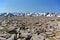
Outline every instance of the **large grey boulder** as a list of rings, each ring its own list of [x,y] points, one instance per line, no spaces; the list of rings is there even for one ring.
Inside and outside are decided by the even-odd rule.
[[[0,37],[0,40],[8,40],[6,38]]]
[[[12,34],[10,38],[6,39],[9,40],[17,40],[16,34]]]
[[[12,27],[9,27],[7,31],[9,32],[7,33],[15,34],[13,33],[17,34],[17,32],[15,28],[16,27],[10,26]]]
[[[8,38],[12,35],[7,33],[5,34],[0,34],[0,37]]]

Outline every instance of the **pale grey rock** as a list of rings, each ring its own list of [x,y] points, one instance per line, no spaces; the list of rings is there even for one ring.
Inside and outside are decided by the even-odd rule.
[[[3,30],[4,28],[5,27],[0,27],[0,30]]]
[[[15,29],[16,28],[12,26],[8,28],[8,31],[11,31]]]
[[[0,37],[0,40],[8,40],[6,38]]]
[[[6,39],[9,40],[16,40],[17,39],[16,34],[12,34],[10,38]]]
[[[52,32],[46,32],[46,35],[51,37],[56,35]]]
[[[0,37],[8,38],[12,35],[7,33],[5,34],[0,34]]]
[[[34,35],[32,36],[31,40],[44,40],[45,38],[45,36],[43,35],[32,34]]]
[[[22,40],[20,38],[16,40]]]

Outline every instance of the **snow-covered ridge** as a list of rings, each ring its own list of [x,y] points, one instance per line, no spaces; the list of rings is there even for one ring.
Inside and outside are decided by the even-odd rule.
[[[35,13],[30,12],[28,13],[2,13],[0,16],[7,17],[8,16],[12,17],[10,16],[41,16],[52,17],[57,16],[55,17],[60,17],[60,14],[58,13],[39,13],[35,12]]]

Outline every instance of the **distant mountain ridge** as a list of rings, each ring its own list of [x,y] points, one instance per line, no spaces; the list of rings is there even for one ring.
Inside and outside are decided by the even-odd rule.
[[[47,17],[56,16],[60,15],[60,14],[56,13],[2,13],[0,16],[1,17],[8,17],[19,16],[46,16]]]

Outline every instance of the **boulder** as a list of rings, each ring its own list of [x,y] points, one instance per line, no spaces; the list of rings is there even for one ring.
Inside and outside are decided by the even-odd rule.
[[[33,35],[30,40],[44,40],[45,38],[45,36],[40,34],[41,35],[34,34]]]
[[[6,38],[0,37],[0,40],[8,40]]]
[[[16,34],[11,34],[13,35],[9,38],[6,40],[17,40]]]
[[[0,37],[9,38],[11,35],[12,34],[0,34]]]
[[[15,28],[16,27],[9,27],[7,31],[9,32],[7,33],[15,34],[13,33],[17,34],[17,32]]]

